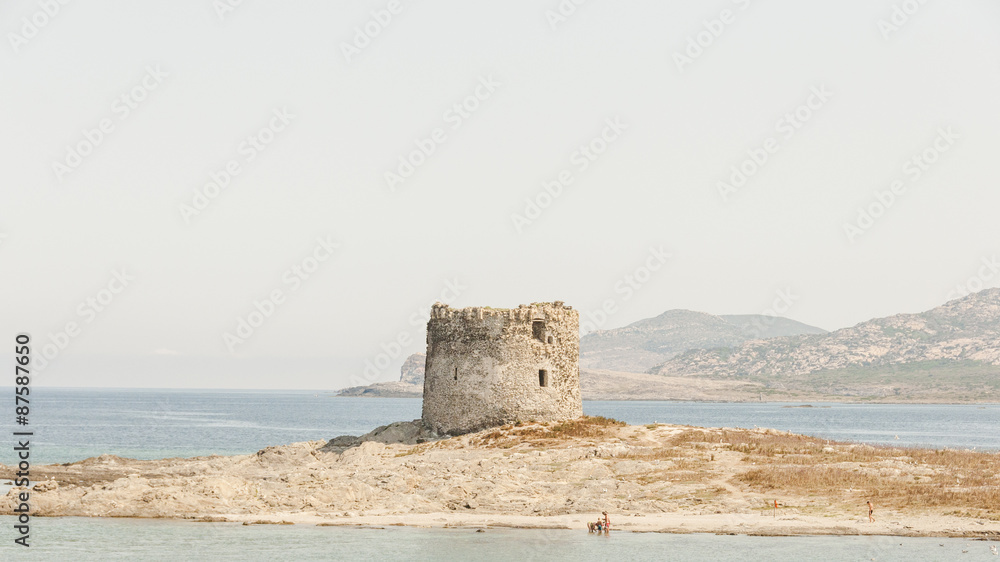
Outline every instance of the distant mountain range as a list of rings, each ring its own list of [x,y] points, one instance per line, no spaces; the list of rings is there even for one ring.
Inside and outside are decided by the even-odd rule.
[[[825,334],[793,336],[746,342],[736,347],[689,351],[650,369],[651,373],[675,377],[694,377],[716,379],[737,378],[765,383],[768,387],[786,390],[795,388],[838,395],[850,395],[850,387],[862,388],[880,386],[895,396],[915,385],[949,388],[951,393],[996,393],[1000,377],[1000,289],[989,289],[955,300],[923,313],[897,315],[873,320]]]
[[[685,310],[670,310],[658,316],[638,321],[620,328],[592,332],[582,337],[580,343],[580,364],[582,368],[601,369],[640,373],[665,362],[688,350],[737,346],[749,340],[804,334],[826,334],[825,330],[785,318],[761,315],[730,315],[720,316]]]
[[[830,332],[789,319],[757,315],[715,315],[676,309],[620,328],[593,332],[580,338],[581,383],[584,399],[781,400],[862,400],[938,402],[942,401],[973,402],[1000,401],[1000,288],[982,291],[919,314],[901,314]],[[400,380],[342,390],[340,396],[418,396],[422,395],[424,354],[413,354],[403,365]]]

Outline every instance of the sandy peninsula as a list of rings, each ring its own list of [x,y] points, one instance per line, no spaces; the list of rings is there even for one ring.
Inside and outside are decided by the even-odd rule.
[[[584,529],[602,511],[608,510],[614,530],[681,533],[701,532],[760,535],[851,534],[970,537],[1000,540],[1000,454],[879,447],[841,443],[764,429],[708,429],[668,425],[629,426],[599,417],[571,422],[512,426],[416,445],[364,442],[337,453],[322,440],[267,448],[251,455],[152,460],[135,460],[106,455],[73,463],[33,467],[32,513],[41,516],[138,517],[243,522],[247,524],[394,525],[437,527],[504,527]],[[12,514],[18,489],[0,498],[0,513]],[[866,500],[874,502],[876,522],[868,522]],[[11,478],[14,469],[0,465],[0,477]]]

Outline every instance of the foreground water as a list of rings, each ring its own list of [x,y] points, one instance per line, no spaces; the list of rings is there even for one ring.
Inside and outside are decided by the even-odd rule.
[[[181,457],[216,454],[224,455],[252,453],[265,447],[300,441],[327,439],[344,434],[360,435],[380,425],[420,417],[420,399],[339,398],[323,391],[225,391],[32,388],[31,429],[34,433],[31,452],[33,463],[68,462],[102,454],[139,458]],[[839,440],[917,446],[1000,450],[1000,405],[942,405],[812,404],[808,409],[780,403],[615,402],[584,402],[585,414],[613,417],[632,424],[667,423],[711,427],[769,427]],[[0,447],[0,462],[10,464],[16,461],[11,447]]]
[[[767,561],[780,560],[905,560],[912,562],[947,560],[996,560],[990,552],[988,542],[956,539],[855,536],[767,537],[700,535],[671,535],[655,533],[613,533],[609,535],[592,535],[583,530],[489,529],[480,534],[470,529],[359,528],[303,526],[244,526],[237,524],[180,522],[153,520],[116,520],[79,518],[33,519],[30,548],[15,546],[10,539],[13,518],[0,516],[0,527],[5,539],[0,544],[0,559],[49,560],[397,560],[465,560],[488,561],[563,560],[577,561],[654,560],[714,561],[721,560]]]

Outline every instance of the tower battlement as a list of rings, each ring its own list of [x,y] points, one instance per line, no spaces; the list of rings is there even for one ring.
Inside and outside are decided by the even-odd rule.
[[[439,302],[433,305],[431,311],[431,319],[452,318],[481,319],[499,316],[505,317],[510,320],[529,320],[538,316],[556,316],[565,315],[568,311],[572,311],[572,307],[565,305],[561,300],[551,303],[534,303],[530,305],[521,305],[517,308],[510,309],[486,307],[469,307],[456,309]]]
[[[423,421],[438,432],[455,434],[474,431],[517,421],[552,421],[577,418],[583,414],[579,383],[579,313],[560,301],[550,303],[535,303],[510,309],[483,307],[454,308],[438,303],[433,306],[427,328],[427,348],[423,402]]]

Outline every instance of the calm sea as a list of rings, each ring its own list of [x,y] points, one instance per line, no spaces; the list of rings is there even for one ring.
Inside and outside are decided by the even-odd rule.
[[[480,534],[469,530],[392,528],[378,529],[298,526],[250,526],[169,521],[33,518],[31,550],[13,546],[13,517],[0,517],[0,560],[448,560],[804,560],[821,558],[825,560],[994,560],[986,543],[955,539],[908,539],[881,537],[767,537],[642,534],[626,533],[597,538],[584,532],[492,529]],[[338,398],[325,391],[219,391],[32,388],[32,462],[67,462],[107,453],[136,458],[252,453],[266,446],[366,432],[379,425],[420,417],[420,399]],[[1000,450],[1000,405],[854,405],[813,403],[807,408],[771,403],[584,402],[586,414],[609,416],[635,425],[657,422],[714,427],[770,427],[840,440],[907,445]],[[0,462],[11,465],[14,461],[12,446],[0,446]],[[13,412],[3,408],[10,431],[25,429],[13,424]]]
[[[268,446],[301,441],[327,439],[344,434],[358,435],[390,422],[420,418],[420,399],[339,398],[325,391],[222,391],[103,389],[57,389],[33,388],[29,429],[35,432],[31,451],[33,462],[69,462],[106,453],[135,458],[160,458],[218,454],[223,455],[251,453]],[[776,403],[616,402],[584,402],[585,414],[608,416],[636,425],[656,422],[711,427],[769,427],[839,440],[918,446],[1000,450],[1000,405],[943,405],[813,404],[807,408]],[[13,464],[15,454],[11,447],[0,447],[0,463]],[[5,415],[10,431],[21,429],[13,424],[13,411]]]

